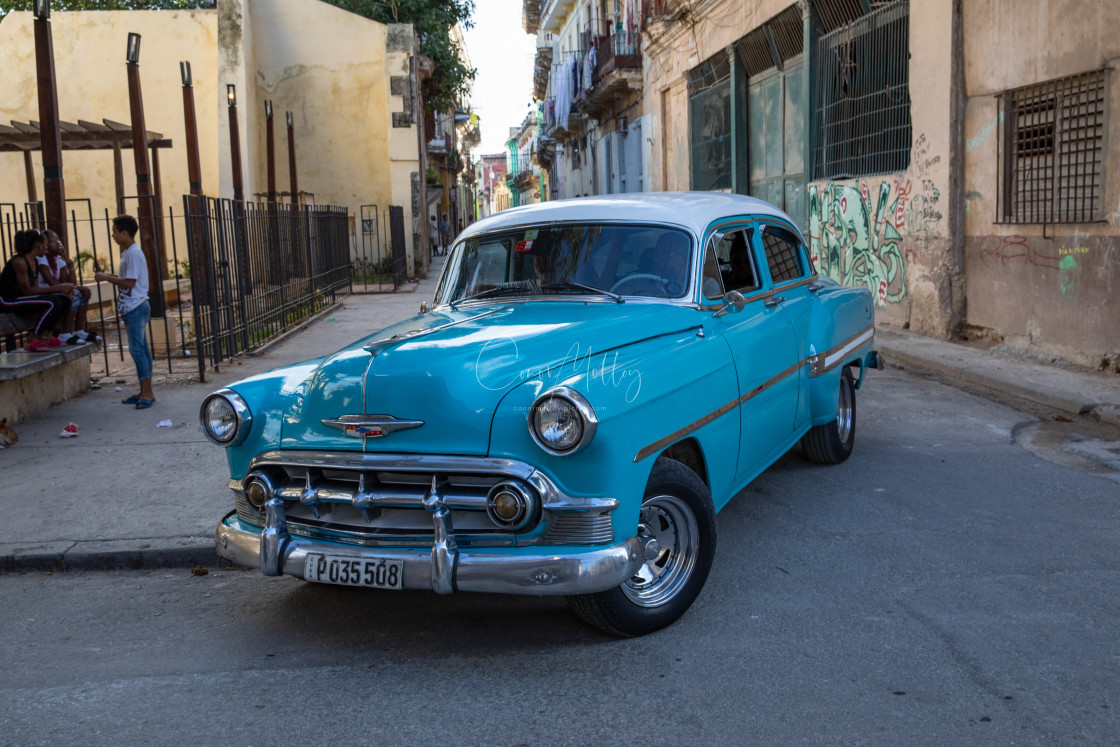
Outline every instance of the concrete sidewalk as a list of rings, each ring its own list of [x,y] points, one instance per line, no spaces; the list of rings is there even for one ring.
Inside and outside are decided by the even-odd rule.
[[[39,569],[100,569],[217,566],[213,537],[217,521],[232,508],[225,455],[199,432],[199,407],[205,395],[239,378],[333,351],[370,332],[418,313],[420,302],[431,300],[440,266],[408,293],[354,296],[256,355],[244,356],[207,377],[207,381],[156,381],[156,405],[141,412],[119,401],[135,391],[134,373],[118,393],[112,380],[19,426],[19,444],[0,452],[0,571]],[[1087,413],[1120,426],[1120,376],[1078,373],[880,327],[876,343],[889,364],[936,371],[953,380],[975,384],[1072,414]],[[58,434],[70,420],[80,425],[79,438],[61,439]]]

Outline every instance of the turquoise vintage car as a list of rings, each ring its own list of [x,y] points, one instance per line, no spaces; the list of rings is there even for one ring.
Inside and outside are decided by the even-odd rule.
[[[432,301],[418,316],[370,335],[331,355],[243,380],[209,396],[200,407],[203,430],[228,454],[235,508],[217,527],[217,553],[234,563],[317,582],[389,589],[421,589],[566,596],[582,619],[615,635],[639,635],[667,626],[686,611],[706,583],[716,547],[716,513],[749,482],[797,443],[813,462],[838,463],[849,457],[855,437],[856,393],[868,368],[877,367],[872,298],[866,288],[845,288],[815,272],[801,234],[784,213],[757,199],[721,193],[650,193],[560,201],[512,209],[473,224],[457,238]]]

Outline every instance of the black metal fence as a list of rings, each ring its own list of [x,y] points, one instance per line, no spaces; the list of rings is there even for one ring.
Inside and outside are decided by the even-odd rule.
[[[357,245],[352,265],[352,286],[354,292],[384,292],[397,290],[407,279],[407,262],[403,238],[399,241],[395,240],[394,206],[380,212],[375,204],[360,205],[360,241]],[[395,208],[402,213],[399,220],[403,221],[403,209]]]
[[[351,292],[351,274],[348,213],[346,208],[245,203],[224,199],[184,196],[188,267],[192,296],[192,335],[202,378],[206,367],[258,346],[294,327]]]
[[[232,356],[260,346],[351,292],[350,234],[348,213],[344,208],[236,203],[232,200],[184,196],[184,213],[157,215],[154,236],[159,247],[142,247],[164,258],[165,273],[162,282],[166,316],[153,318],[148,331],[156,365],[155,373],[195,373],[204,381],[207,371]],[[110,239],[111,216],[107,210],[95,219],[88,199],[68,199],[67,248],[80,284],[92,289],[86,325],[104,339],[91,361],[91,376],[98,379],[134,374],[122,320],[116,315],[113,287],[93,280],[94,267],[116,274],[121,250]],[[0,203],[0,261],[7,262],[14,252],[14,234],[21,229],[44,227],[42,203]],[[26,344],[26,333],[4,342],[9,351]],[[126,200],[125,209],[135,215],[135,205]],[[161,284],[151,280],[149,292],[154,293]]]

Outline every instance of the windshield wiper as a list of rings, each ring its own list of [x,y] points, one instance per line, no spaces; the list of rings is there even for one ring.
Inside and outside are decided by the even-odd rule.
[[[618,303],[625,303],[620,295],[601,289],[587,285],[570,281],[560,282],[541,285],[543,290],[560,291],[571,290],[588,292],[598,295],[604,295],[613,299]]]
[[[459,299],[450,303],[450,308],[454,309],[460,304],[470,300],[479,299],[507,294],[520,294],[533,292],[533,289],[526,287],[494,287],[486,290],[474,295]]]

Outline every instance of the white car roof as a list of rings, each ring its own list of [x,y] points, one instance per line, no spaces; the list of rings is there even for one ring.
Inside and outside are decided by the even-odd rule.
[[[728,216],[756,215],[778,217],[793,223],[785,213],[768,203],[752,197],[730,193],[698,192],[648,192],[607,195],[553,201],[512,208],[495,214],[472,224],[462,231],[461,238],[480,233],[557,221],[623,221],[641,223],[669,223],[689,229],[698,237],[714,221]]]

